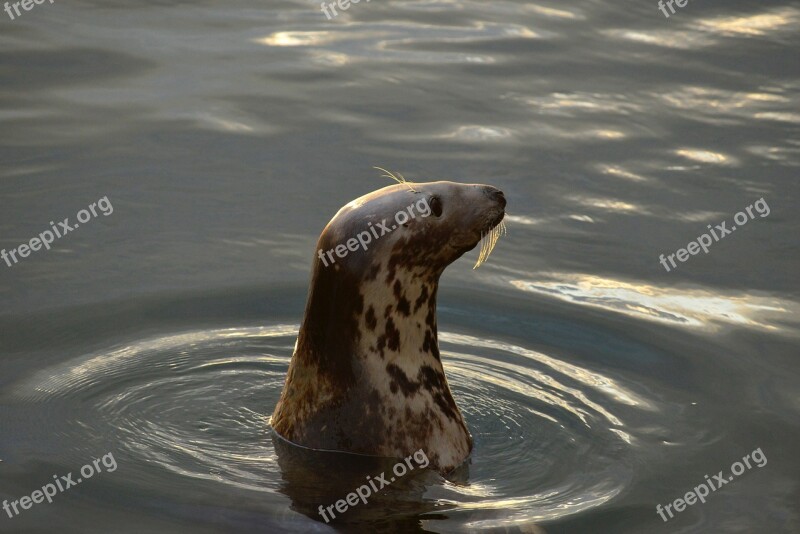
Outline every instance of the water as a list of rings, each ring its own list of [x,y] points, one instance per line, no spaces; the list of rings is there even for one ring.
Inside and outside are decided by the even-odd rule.
[[[316,237],[338,207],[386,183],[372,167],[378,164],[418,181],[443,179],[494,184],[509,198],[508,232],[484,267],[471,271],[476,252],[446,270],[439,295],[440,342],[448,378],[477,444],[469,464],[448,480],[420,469],[346,515],[345,531],[516,532],[799,532],[800,404],[798,345],[797,171],[800,166],[800,8],[795,2],[692,2],[665,19],[654,2],[501,2],[363,1],[328,21],[316,2],[286,1],[270,3],[60,2],[40,4],[13,21],[0,14],[0,247],[11,250],[106,196],[113,208],[9,268],[0,262],[0,499],[16,500],[110,452],[118,465],[12,518],[0,511],[1,532],[327,532],[315,509],[345,496],[363,473],[380,473],[379,465],[287,450],[268,429],[302,313]],[[666,522],[655,512],[758,448],[768,459]],[[667,272],[658,261],[753,204],[762,197],[770,210]]]

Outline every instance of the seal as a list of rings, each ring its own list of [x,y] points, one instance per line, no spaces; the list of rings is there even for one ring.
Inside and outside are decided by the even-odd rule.
[[[472,450],[472,438],[451,393],[440,358],[437,332],[436,301],[439,279],[445,268],[488,236],[493,236],[492,247],[505,214],[506,199],[501,191],[491,186],[440,181],[429,183],[402,183],[382,188],[350,202],[337,212],[320,235],[304,316],[281,395],[270,421],[274,430],[287,441],[306,448],[399,458],[424,449],[432,468],[445,474],[462,464]],[[377,238],[360,248],[351,245],[366,232]],[[415,205],[419,215],[399,217],[412,212]],[[487,256],[485,244],[480,257]],[[340,254],[346,242],[347,254]]]

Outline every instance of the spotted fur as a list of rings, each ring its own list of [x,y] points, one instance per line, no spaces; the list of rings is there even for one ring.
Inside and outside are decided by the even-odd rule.
[[[356,200],[341,209],[324,230],[319,241],[319,249],[328,250],[384,219],[391,222],[395,214],[413,203],[435,198],[444,205],[440,215],[418,216],[371,243],[367,251],[357,250],[327,266],[316,260],[304,319],[287,375],[285,386],[272,418],[273,428],[286,439],[306,447],[399,458],[423,448],[435,469],[446,473],[461,464],[470,454],[473,440],[451,393],[440,358],[436,319],[436,298],[439,279],[446,266],[477,245],[483,233],[501,222],[505,200],[500,192],[488,186],[437,182],[415,185],[414,192],[401,185],[387,187]]]

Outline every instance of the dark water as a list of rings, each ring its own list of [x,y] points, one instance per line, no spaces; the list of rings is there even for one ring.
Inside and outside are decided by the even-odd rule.
[[[328,22],[316,2],[57,2],[38,5],[13,21],[0,11],[0,248],[13,249],[106,196],[113,208],[10,267],[0,264],[0,499],[14,501],[111,452],[118,468],[108,469],[13,518],[0,510],[1,532],[326,532],[312,506],[330,504],[356,488],[340,458],[318,456],[318,467],[298,474],[293,455],[282,454],[268,427],[302,314],[315,238],[339,206],[386,183],[371,166],[380,165],[419,181],[446,179],[493,184],[509,198],[508,232],[485,267],[471,271],[477,251],[445,272],[439,298],[440,341],[448,377],[477,444],[468,467],[450,481],[422,470],[352,512],[342,530],[416,532],[800,532],[800,399],[797,180],[800,169],[800,5],[792,2],[694,1],[666,19],[655,2],[363,1]],[[667,273],[657,258],[675,251],[762,198],[769,210]],[[665,523],[655,512],[758,448],[765,460]]]

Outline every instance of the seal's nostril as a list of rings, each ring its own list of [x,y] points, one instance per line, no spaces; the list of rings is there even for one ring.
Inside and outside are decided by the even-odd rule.
[[[502,208],[505,208],[507,202],[503,192],[499,190],[494,190],[490,196],[495,200],[500,203]]]
[[[491,186],[485,186],[484,193],[492,200],[497,202],[501,204],[501,208],[505,208],[506,204],[506,200],[503,192],[502,191]]]

